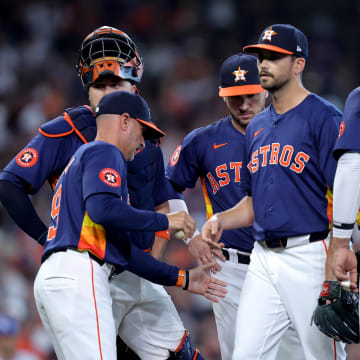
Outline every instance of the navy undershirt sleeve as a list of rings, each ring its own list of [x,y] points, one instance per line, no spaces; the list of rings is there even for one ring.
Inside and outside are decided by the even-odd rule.
[[[47,226],[42,221],[36,212],[23,184],[16,176],[12,175],[14,181],[2,180],[0,182],[0,200],[8,212],[11,217],[20,228],[28,235],[36,240],[43,246],[47,232]]]
[[[146,252],[145,252],[133,244],[131,244],[131,253],[128,265],[127,270],[137,275],[150,281],[161,285],[168,286],[173,286],[177,284],[178,274],[179,268],[157,260],[153,256]]]
[[[167,216],[163,214],[150,211],[136,209],[128,205],[118,197],[111,193],[96,193],[86,199],[86,209],[91,219],[96,223],[100,224],[113,231],[119,230],[124,231],[147,231],[154,232],[168,229],[169,226]]]

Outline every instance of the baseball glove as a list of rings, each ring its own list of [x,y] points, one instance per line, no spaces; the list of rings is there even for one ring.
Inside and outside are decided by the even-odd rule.
[[[313,314],[312,320],[322,333],[338,341],[346,343],[360,343],[359,332],[359,295],[345,289],[336,281],[325,281],[318,301],[318,304]],[[331,300],[331,303],[327,304],[327,300]]]

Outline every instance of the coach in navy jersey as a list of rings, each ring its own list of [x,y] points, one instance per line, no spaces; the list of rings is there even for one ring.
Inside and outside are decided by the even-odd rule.
[[[340,111],[327,101],[305,89],[302,83],[302,75],[308,56],[308,44],[306,36],[292,25],[276,24],[266,28],[261,34],[257,44],[244,47],[245,52],[257,54],[260,84],[272,94],[273,103],[262,112],[253,118],[246,131],[246,164],[242,168],[241,188],[247,193],[246,197],[230,210],[215,215],[203,226],[202,235],[206,241],[218,241],[223,230],[246,226],[253,224],[254,248],[241,295],[236,324],[235,347],[233,359],[274,359],[278,350],[281,337],[291,324],[296,330],[303,348],[305,360],[345,359],[343,344],[335,342],[325,336],[314,326],[310,326],[312,314],[324,280],[329,228],[326,193],[328,188],[332,189],[336,163],[331,153],[337,137],[341,116]]]
[[[41,265],[34,284],[34,291],[37,307],[43,323],[53,343],[58,359],[116,359],[116,328],[113,316],[110,280],[113,271],[123,271],[128,263],[132,263],[132,271],[160,284],[181,286],[195,293],[215,295],[222,295],[215,283],[222,283],[210,277],[206,272],[211,265],[185,271],[158,261],[149,254],[132,245],[128,231],[155,231],[183,229],[187,236],[192,235],[195,227],[194,220],[184,212],[164,214],[132,208],[129,204],[126,178],[127,172],[127,162],[133,160],[137,150],[144,148],[146,139],[155,139],[165,134],[150,121],[150,114],[147,104],[139,95],[118,91],[104,96],[96,109],[97,119],[97,135],[94,141],[80,147],[75,153],[59,179],[54,191],[51,213],[51,219]]]

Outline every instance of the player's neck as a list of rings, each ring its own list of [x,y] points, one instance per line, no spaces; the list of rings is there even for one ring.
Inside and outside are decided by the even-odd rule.
[[[292,109],[301,103],[310,93],[309,91],[305,89],[301,83],[297,82],[294,82],[287,85],[276,91],[272,92],[273,104],[275,110],[278,114],[282,114]]]

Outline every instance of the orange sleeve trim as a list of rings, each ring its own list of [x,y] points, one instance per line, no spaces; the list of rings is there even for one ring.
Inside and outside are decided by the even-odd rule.
[[[183,280],[185,276],[185,270],[180,269],[178,272],[178,278],[176,284],[177,287],[182,287]]]
[[[70,117],[67,112],[64,112],[63,117],[64,115],[64,119],[68,122],[79,137],[84,143],[86,143],[88,142],[83,136],[80,132],[74,125]]]
[[[144,249],[143,251],[145,252],[149,252],[153,249],[151,248],[147,248],[149,249]]]
[[[170,231],[168,230],[162,230],[164,231],[159,231],[155,233],[155,237],[156,236],[163,238],[167,240],[170,240]]]
[[[181,349],[185,340],[188,335],[189,334],[187,330],[186,329],[183,337],[179,345],[175,350],[174,352],[176,353],[177,352]]]
[[[197,349],[195,349],[195,351],[194,355],[193,360],[196,360],[198,358],[199,350]]]
[[[70,131],[58,134],[49,134],[45,132],[44,132],[40,127],[38,131],[43,135],[50,138],[56,138],[65,136],[69,135],[75,131],[74,126]]]

